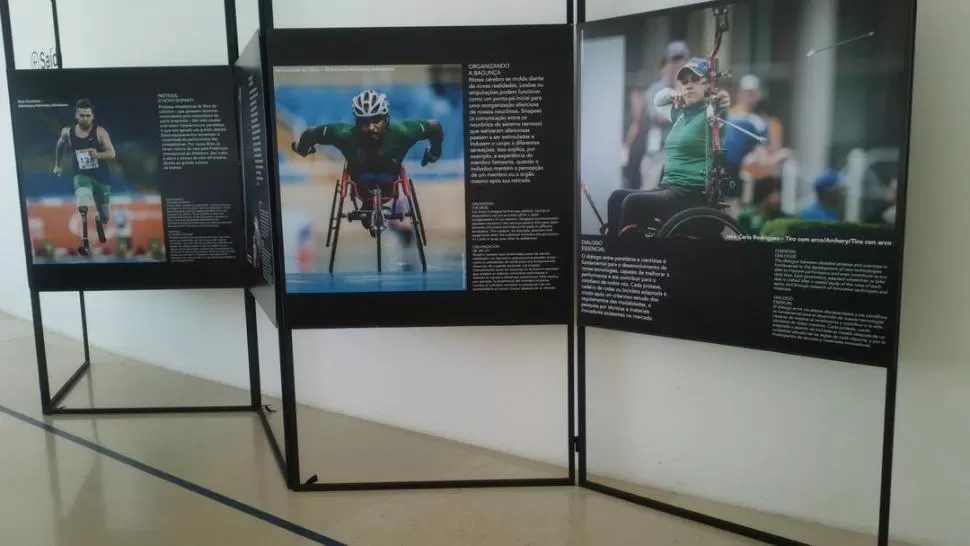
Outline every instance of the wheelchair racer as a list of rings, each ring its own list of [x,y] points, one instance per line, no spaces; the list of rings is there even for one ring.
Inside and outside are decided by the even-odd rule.
[[[316,145],[327,145],[336,147],[344,157],[349,177],[357,184],[362,202],[361,211],[373,212],[373,200],[367,197],[375,188],[380,188],[382,197],[388,199],[393,196],[394,184],[400,177],[403,159],[414,145],[424,140],[429,142],[420,163],[423,167],[440,159],[444,134],[439,122],[432,120],[411,120],[391,122],[389,101],[386,95],[374,90],[364,90],[353,99],[352,106],[355,124],[333,123],[316,126],[303,131],[297,142],[292,144],[292,149],[302,157],[314,153]],[[389,221],[390,227],[398,236],[407,250],[413,243],[414,234],[409,217]],[[407,200],[401,197],[394,204],[385,202],[382,208],[385,212],[406,214],[410,212]],[[361,223],[373,234],[382,227],[373,222],[383,222],[383,216],[364,214]]]
[[[676,76],[676,89],[663,89],[656,94],[653,100],[659,111],[670,118],[672,125],[663,146],[664,168],[660,184],[656,189],[643,191],[615,190],[608,200],[605,234],[608,239],[614,240],[627,233],[633,232],[632,226],[649,224],[659,217],[668,217],[684,209],[704,204],[708,174],[713,165],[713,156],[710,149],[713,115],[724,117],[731,103],[729,94],[721,89],[712,102],[715,109],[708,111],[707,91],[709,63],[706,59],[693,58],[679,70]],[[722,124],[720,128],[722,140],[726,134],[726,127]]]

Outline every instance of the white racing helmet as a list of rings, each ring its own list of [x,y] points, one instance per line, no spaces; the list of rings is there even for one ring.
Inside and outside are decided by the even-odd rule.
[[[365,90],[356,96],[352,102],[355,117],[368,117],[389,116],[389,101],[386,95],[373,90]]]

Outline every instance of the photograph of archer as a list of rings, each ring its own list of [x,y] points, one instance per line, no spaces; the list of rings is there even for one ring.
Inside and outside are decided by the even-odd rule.
[[[158,170],[157,127],[143,127],[151,118],[141,120],[131,112],[137,107],[129,98],[111,96],[69,98],[65,97],[16,97],[15,139],[21,174],[21,183],[35,264],[143,262],[165,261],[165,244]]]
[[[287,291],[307,293],[431,291],[465,290],[465,216],[462,70],[460,65],[402,65],[398,66],[366,66],[276,67],[274,73],[276,96],[276,123]]]
[[[581,68],[581,146],[582,234],[602,236],[606,245],[633,243],[655,238],[773,241],[897,241],[896,196],[902,194],[901,150],[907,140],[908,101],[910,82],[907,37],[913,24],[911,3],[870,0],[754,0],[704,8],[683,8],[589,23],[584,26]]]

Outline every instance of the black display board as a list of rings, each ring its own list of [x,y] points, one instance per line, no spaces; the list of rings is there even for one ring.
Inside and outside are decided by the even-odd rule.
[[[845,1],[832,8],[830,20],[813,16],[811,0],[796,0],[781,14],[768,0],[688,7],[581,24],[583,56],[580,69],[581,259],[580,321],[585,325],[719,343],[880,366],[894,366],[897,342],[910,109],[914,14],[913,2]],[[714,115],[712,92],[720,92],[731,107]],[[799,32],[777,32],[782,21]]]
[[[29,251],[29,281],[34,290],[94,290],[162,288],[242,287],[245,283],[242,198],[239,181],[232,76],[229,67],[162,67],[154,68],[70,69],[51,71],[13,71],[9,73],[14,135],[26,242]]]
[[[573,37],[568,25],[500,27],[274,30],[268,34],[268,60],[272,70],[271,131],[274,138],[272,165],[278,168],[283,260],[286,321],[291,328],[539,324],[567,324],[571,315],[573,244]],[[388,123],[372,135],[355,122],[353,99],[368,89],[390,102]],[[381,222],[374,209],[384,209],[384,229],[370,229]]]
[[[267,144],[264,79],[260,36],[258,30],[240,54],[235,66],[235,76],[237,99],[239,106],[239,118],[243,187],[246,214],[245,223],[246,256],[250,289],[262,307],[275,324],[278,316],[275,290],[276,262],[274,237],[273,206],[276,191],[267,158]]]

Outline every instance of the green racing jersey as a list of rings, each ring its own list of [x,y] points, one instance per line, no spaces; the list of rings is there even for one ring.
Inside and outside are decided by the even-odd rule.
[[[361,182],[371,181],[380,182],[387,181],[387,177],[397,177],[400,171],[402,162],[410,149],[419,141],[432,138],[437,134],[431,122],[426,120],[390,122],[379,143],[375,144],[368,142],[368,137],[361,135],[353,124],[343,123],[326,124],[313,128],[317,144],[334,146],[341,152],[347,162],[347,169],[352,179]]]

